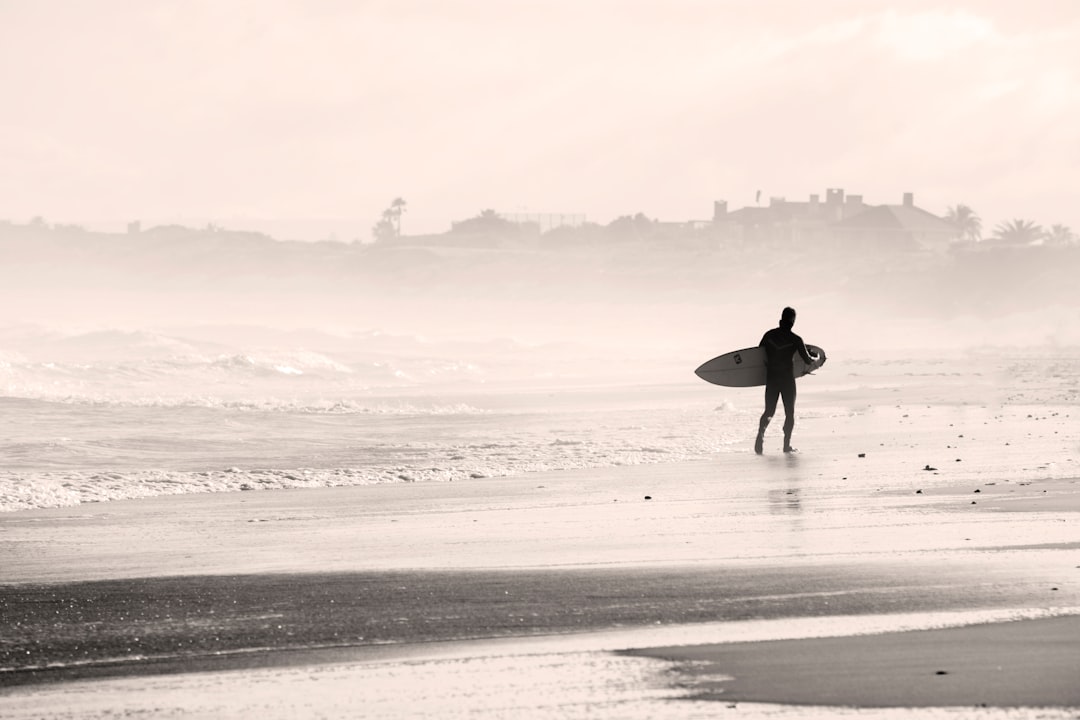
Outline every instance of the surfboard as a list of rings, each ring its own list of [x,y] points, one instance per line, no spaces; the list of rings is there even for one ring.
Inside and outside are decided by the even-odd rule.
[[[731,387],[745,387],[762,386],[766,384],[765,352],[761,347],[752,347],[723,354],[706,362],[694,371],[702,379],[713,384]],[[793,365],[795,378],[801,377],[818,369],[826,362],[826,356],[822,348],[807,344],[808,350],[819,357],[808,366],[796,352]]]

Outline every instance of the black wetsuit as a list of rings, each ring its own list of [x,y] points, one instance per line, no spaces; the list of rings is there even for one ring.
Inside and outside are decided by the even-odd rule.
[[[766,372],[765,409],[759,423],[758,448],[766,428],[775,413],[778,399],[782,397],[785,411],[784,438],[784,450],[790,449],[790,440],[794,424],[794,409],[796,397],[796,385],[794,375],[794,356],[797,352],[808,365],[813,361],[801,337],[791,331],[790,326],[782,325],[765,333],[759,345],[765,350],[767,367]]]

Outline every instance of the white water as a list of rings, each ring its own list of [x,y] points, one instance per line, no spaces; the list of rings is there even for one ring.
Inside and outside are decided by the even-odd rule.
[[[678,460],[713,452],[741,437],[733,406],[705,392],[686,371],[681,378],[661,367],[650,374],[666,386],[615,389],[580,375],[566,359],[568,351],[521,347],[513,343],[437,344],[415,338],[366,333],[344,337],[307,333],[304,337],[249,329],[243,341],[208,340],[140,332],[101,332],[65,336],[33,330],[8,331],[0,348],[0,413],[6,428],[0,440],[0,511],[179,493],[440,480],[507,475],[530,471]],[[640,371],[627,362],[614,377]]]

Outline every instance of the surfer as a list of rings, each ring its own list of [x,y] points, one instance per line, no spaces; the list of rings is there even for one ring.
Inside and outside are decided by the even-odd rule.
[[[765,408],[759,422],[759,429],[755,443],[755,452],[762,455],[764,434],[768,425],[776,411],[778,399],[782,398],[785,414],[783,452],[788,453],[795,452],[791,445],[791,439],[795,418],[796,385],[793,364],[796,351],[808,365],[818,358],[809,352],[802,338],[791,331],[797,315],[792,307],[784,307],[778,327],[770,330],[764,334],[759,345],[764,350],[766,358],[766,375]]]

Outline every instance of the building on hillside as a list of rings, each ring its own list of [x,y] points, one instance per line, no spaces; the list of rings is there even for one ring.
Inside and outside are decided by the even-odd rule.
[[[722,239],[748,245],[778,244],[819,240],[829,225],[861,213],[866,209],[861,195],[845,195],[844,189],[828,189],[824,202],[817,193],[810,195],[808,201],[789,201],[781,197],[772,197],[767,206],[751,206],[728,212],[726,201],[718,201],[714,203],[713,225]]]
[[[809,242],[826,245],[858,243],[913,248],[945,247],[956,237],[956,229],[944,220],[914,205],[913,193],[904,193],[902,205],[867,205],[860,194],[845,195],[844,189],[827,189],[824,202],[817,193],[810,195],[808,201],[788,201],[783,198],[771,198],[768,206],[751,206],[729,212],[726,201],[714,202],[713,229],[719,240],[745,246],[782,246]]]
[[[508,216],[486,208],[476,216],[460,221],[452,221],[450,231],[441,234],[407,235],[385,239],[382,244],[396,246],[413,246],[467,249],[491,249],[520,246],[529,242],[533,242],[540,232],[539,216]],[[569,218],[572,216],[556,216]]]
[[[872,248],[885,248],[901,250],[925,250],[938,251],[946,249],[957,239],[958,232],[956,227],[942,218],[915,206],[913,193],[904,193],[902,205],[882,205],[869,207],[864,211],[835,223],[829,227],[829,233],[839,246],[849,246],[855,244]]]

